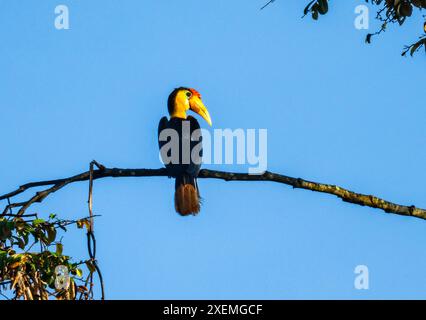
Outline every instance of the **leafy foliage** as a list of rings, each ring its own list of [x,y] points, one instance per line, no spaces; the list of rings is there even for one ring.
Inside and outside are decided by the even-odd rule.
[[[397,24],[401,27],[406,20],[412,16],[414,9],[424,13],[426,6],[426,0],[364,0],[368,3],[377,6],[377,12],[376,19],[381,22],[381,26],[379,30],[374,33],[367,34],[366,39],[366,43],[371,43],[372,37],[386,31],[389,24]],[[329,2],[332,0],[311,0],[304,9],[304,16],[310,14],[314,20],[318,20],[319,17],[328,13],[329,9]],[[404,56],[409,52],[411,56],[422,48],[426,49],[426,21],[423,21],[419,27],[423,33],[419,38],[419,40],[409,45],[405,46],[402,55]],[[426,17],[423,13],[423,18]]]
[[[0,293],[4,297],[12,296],[12,299],[39,300],[46,300],[52,297],[59,299],[90,299],[93,291],[86,286],[91,283],[92,275],[96,270],[91,259],[74,263],[69,256],[63,254],[63,245],[57,234],[66,232],[68,226],[75,225],[79,228],[90,227],[89,219],[84,219],[72,221],[59,219],[52,213],[47,221],[35,215],[25,215],[30,219],[25,219],[21,216],[12,215],[0,217]],[[58,279],[57,266],[65,266],[69,272],[68,285],[58,287],[55,283]],[[83,268],[87,270],[88,277],[83,279]],[[37,246],[37,251],[30,251]]]

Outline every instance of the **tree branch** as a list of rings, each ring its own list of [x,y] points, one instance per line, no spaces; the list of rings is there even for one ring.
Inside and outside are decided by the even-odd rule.
[[[199,178],[208,178],[219,179],[227,181],[270,181],[285,184],[297,188],[335,195],[346,202],[369,207],[380,209],[386,212],[406,216],[412,216],[426,220],[426,210],[413,206],[415,205],[408,206],[396,204],[382,199],[372,195],[363,194],[354,192],[335,185],[325,184],[287,176],[270,172],[266,172],[261,175],[251,175],[243,173],[226,172],[204,169],[199,172]],[[2,215],[8,214],[8,209],[19,207],[20,209],[16,215],[21,216],[33,204],[37,202],[42,202],[46,197],[71,183],[82,181],[86,181],[90,179],[90,170],[68,178],[53,180],[35,182],[22,185],[17,189],[4,195],[0,196],[0,200],[11,198],[24,192],[32,188],[46,186],[52,186],[47,189],[36,193],[30,200],[22,202],[7,205]],[[141,177],[168,176],[166,168],[154,169],[132,169],[106,168],[100,165],[98,170],[93,170],[93,180],[109,177]]]

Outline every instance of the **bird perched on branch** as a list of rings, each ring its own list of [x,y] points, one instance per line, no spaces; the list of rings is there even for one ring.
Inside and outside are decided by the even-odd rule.
[[[197,177],[201,167],[202,151],[202,137],[198,121],[193,116],[187,116],[187,111],[190,110],[200,115],[211,126],[212,122],[208,111],[201,99],[200,93],[191,88],[180,87],[172,91],[168,98],[168,111],[171,119],[165,117],[161,118],[158,128],[158,139],[161,157],[168,171],[168,175],[175,178],[175,194],[174,199],[176,211],[183,216],[190,215],[196,215],[200,210],[200,194],[197,183]]]

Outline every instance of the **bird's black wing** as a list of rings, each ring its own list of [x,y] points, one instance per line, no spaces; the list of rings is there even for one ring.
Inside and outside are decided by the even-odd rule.
[[[163,130],[168,128],[168,123],[169,121],[167,117],[165,116],[160,119],[158,127],[158,141],[160,152],[161,150],[161,148],[168,142],[166,141],[160,141],[160,135],[162,131]],[[161,156],[164,163],[164,157],[162,153]]]
[[[188,116],[187,119],[190,123],[191,140],[190,143],[191,157],[190,164],[187,169],[188,173],[194,176],[198,176],[201,167],[202,155],[203,157],[202,137],[200,129],[201,129],[199,124],[197,120],[192,116]]]

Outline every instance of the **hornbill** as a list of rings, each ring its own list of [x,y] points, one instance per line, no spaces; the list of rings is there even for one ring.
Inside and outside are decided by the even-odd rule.
[[[200,210],[200,194],[197,183],[197,177],[201,167],[202,149],[202,138],[198,121],[193,116],[187,116],[186,111],[191,110],[205,119],[210,126],[212,125],[211,119],[208,111],[201,99],[201,94],[194,89],[184,87],[180,87],[173,90],[168,99],[168,111],[171,119],[165,117],[161,118],[158,128],[158,139],[161,157],[166,167],[169,176],[175,178],[175,192],[174,199],[176,211],[183,216],[190,215],[196,215]],[[173,139],[169,132],[175,132],[176,141],[173,144]],[[164,129],[171,129],[175,131],[166,130]]]

